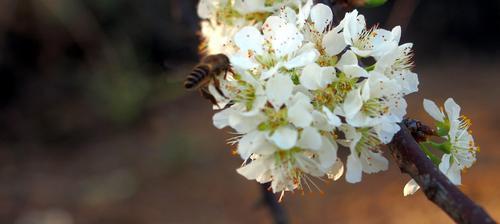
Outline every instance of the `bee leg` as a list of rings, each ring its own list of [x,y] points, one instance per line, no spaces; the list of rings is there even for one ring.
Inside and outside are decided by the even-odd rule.
[[[227,103],[223,109],[226,109],[232,106],[233,104],[234,106],[234,102],[233,101],[229,101],[231,102]]]
[[[221,96],[226,97],[220,88],[220,83],[218,79],[214,78],[213,80],[214,82],[214,86],[216,90]]]
[[[217,100],[215,98],[212,94],[210,94],[206,88],[202,88],[201,87],[200,92],[203,98],[207,99],[214,105],[218,106]]]
[[[233,67],[229,67],[226,71],[224,77],[225,80],[227,76],[227,73],[229,72],[234,75],[235,73],[233,69],[231,68]]]

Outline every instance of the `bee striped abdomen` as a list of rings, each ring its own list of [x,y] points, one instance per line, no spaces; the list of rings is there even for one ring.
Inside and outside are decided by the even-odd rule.
[[[184,87],[187,89],[192,89],[198,86],[199,86],[200,83],[204,82],[206,78],[208,78],[210,70],[209,66],[203,64],[201,65],[196,66],[188,76],[184,84]]]

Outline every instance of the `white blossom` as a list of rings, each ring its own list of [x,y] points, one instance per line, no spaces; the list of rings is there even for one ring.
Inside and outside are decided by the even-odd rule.
[[[227,53],[234,53],[234,46],[232,40],[236,32],[243,27],[248,26],[255,26],[259,28],[267,17],[278,12],[282,7],[289,6],[297,8],[303,4],[304,0],[285,1],[275,0],[268,1],[262,0],[200,0],[197,9],[198,16],[203,20],[201,23],[201,33],[204,40],[201,47],[204,52],[208,54]]]
[[[470,168],[476,160],[476,154],[480,148],[476,145],[469,129],[471,122],[468,118],[460,114],[461,107],[451,98],[449,98],[445,101],[444,110],[440,108],[431,100],[424,99],[424,108],[428,114],[436,120],[437,124],[437,130],[438,134],[445,138],[445,142],[438,145],[445,152],[442,157],[439,166],[439,170],[445,174],[454,185],[461,185],[461,171],[467,168]],[[404,194],[405,196],[416,192],[419,188],[415,181],[410,181],[405,187]]]
[[[396,123],[401,121],[406,112],[406,103],[404,99],[398,95],[400,88],[396,82],[390,80],[376,72],[372,72],[369,78],[364,81],[361,89],[356,89],[348,93],[345,101],[343,105],[343,109],[347,123],[355,127],[373,127],[388,122]],[[392,135],[388,140],[386,143],[392,139]]]
[[[346,13],[345,17],[341,23],[343,26],[343,34],[346,44],[350,46],[352,51],[362,57],[372,56],[378,58],[386,54],[390,50],[398,46],[401,33],[401,29],[398,25],[390,31],[382,29],[376,28],[367,29],[365,19],[363,15],[358,15],[357,9],[349,13]]]
[[[325,137],[321,137],[323,140],[320,146],[314,150],[307,150],[297,149],[286,151],[281,151],[275,148],[275,153],[271,154],[254,154],[250,157],[250,161],[236,171],[250,180],[255,180],[261,183],[271,182],[271,186],[274,192],[291,191],[306,185],[311,191],[311,187],[319,189],[312,179],[307,176],[318,177],[324,176],[327,172],[332,176],[331,180],[337,178],[342,174],[343,170],[342,164],[337,158],[337,146]]]
[[[404,96],[418,91],[419,80],[417,74],[413,72],[412,43],[399,44],[402,30],[398,25],[390,30],[374,27],[366,27],[365,17],[356,11],[348,12],[338,24],[334,24],[332,10],[324,4],[313,4],[313,0],[233,0],[201,0],[198,7],[198,14],[203,20],[201,25],[207,53],[224,53],[230,58],[231,68],[227,77],[218,77],[219,89],[210,84],[208,89],[218,103],[216,109],[224,108],[213,115],[213,125],[220,129],[228,127],[234,130],[235,136],[228,141],[236,146],[235,152],[246,162],[236,171],[246,178],[261,183],[271,183],[272,192],[280,192],[309,189],[319,189],[313,178],[325,178],[337,180],[345,173],[346,182],[355,183],[362,181],[362,175],[388,170],[388,160],[383,156],[382,145],[389,143],[400,128],[399,124],[406,114],[407,104]],[[460,171],[474,164],[477,148],[469,131],[470,121],[459,115],[461,109],[450,99],[445,104],[446,114],[433,103],[426,100],[423,107],[438,122],[438,131],[445,140],[448,153],[444,154],[438,167],[456,184],[460,184]],[[404,187],[404,195],[412,194],[420,187],[413,179]],[[337,157],[338,145],[348,148],[350,153],[346,159]]]
[[[444,107],[445,105],[446,116],[442,109],[439,109],[435,103],[426,99],[424,101],[424,108],[438,123],[438,131],[444,131],[449,130],[445,136],[449,145],[449,149],[450,153],[443,155],[440,166],[440,170],[448,176],[453,183],[457,185],[461,183],[460,174],[460,170],[471,167],[476,159],[476,154],[479,149],[475,144],[469,129],[471,122],[468,118],[460,114],[461,107],[451,98],[448,98],[445,102]]]
[[[401,86],[403,95],[409,94],[418,91],[418,85],[419,83],[417,74],[410,70],[413,66],[411,49],[413,44],[408,43],[400,46],[396,48],[394,48],[385,55],[380,58],[375,65],[375,70],[385,75],[389,78],[395,80]]]
[[[347,163],[346,180],[351,183],[356,183],[361,181],[363,172],[368,173],[368,174],[386,170],[388,169],[388,161],[378,150],[380,142],[373,130],[366,128],[361,129],[348,126],[343,126],[346,140],[344,143],[349,148],[351,152],[347,159]]]

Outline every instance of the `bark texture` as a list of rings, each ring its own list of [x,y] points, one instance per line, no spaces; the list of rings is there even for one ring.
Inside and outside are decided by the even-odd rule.
[[[417,182],[425,194],[427,198],[439,207],[451,217],[456,223],[472,223],[476,224],[489,223],[496,223],[484,209],[470,199],[453,184],[447,178],[426,156],[420,148],[418,143],[416,142],[411,133],[405,125],[401,125],[401,130],[395,135],[393,140],[389,145],[390,153],[400,168],[401,172],[408,174]]]

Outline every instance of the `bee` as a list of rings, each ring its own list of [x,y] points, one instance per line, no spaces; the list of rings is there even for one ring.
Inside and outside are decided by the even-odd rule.
[[[184,83],[184,87],[189,90],[199,89],[203,97],[209,100],[212,104],[217,105],[217,102],[214,96],[209,92],[208,87],[212,81],[216,90],[221,96],[225,96],[221,90],[219,81],[217,78],[223,74],[225,79],[229,70],[231,72],[230,59],[224,54],[207,55],[201,60],[199,64],[195,66],[191,72],[187,77]]]

